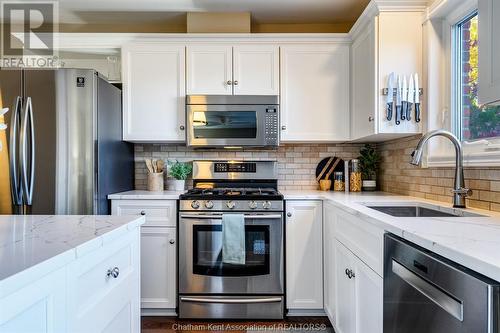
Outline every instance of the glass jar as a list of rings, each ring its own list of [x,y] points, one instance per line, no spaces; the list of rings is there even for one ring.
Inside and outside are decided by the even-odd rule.
[[[345,191],[345,184],[344,179],[343,172],[334,172],[334,191]]]
[[[351,160],[351,169],[349,186],[351,192],[360,192],[362,187],[362,179],[359,161],[358,159],[355,159]]]

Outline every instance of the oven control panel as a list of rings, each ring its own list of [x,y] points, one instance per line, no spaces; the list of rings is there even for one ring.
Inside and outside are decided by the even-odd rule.
[[[241,173],[255,173],[256,171],[256,163],[249,162],[233,163],[221,162],[217,162],[215,163],[214,164],[214,172],[219,173],[226,173],[230,172]]]
[[[277,107],[273,106],[266,109],[265,118],[265,135],[266,145],[278,145],[279,141],[279,120]]]

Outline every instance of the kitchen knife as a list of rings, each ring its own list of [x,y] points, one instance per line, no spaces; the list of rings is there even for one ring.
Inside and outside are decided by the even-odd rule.
[[[401,116],[401,120],[405,120],[406,118],[407,110],[408,102],[407,104],[408,98],[408,87],[407,80],[405,75],[403,75],[402,92],[402,105]]]
[[[415,73],[414,78],[414,89],[415,107],[415,120],[417,123],[420,122],[420,99],[419,82],[418,75],[419,74]]]
[[[395,75],[393,71],[388,77],[387,83],[387,87],[388,91],[386,98],[387,112],[387,120],[390,121],[392,120],[393,111],[394,97],[394,77]]]
[[[415,102],[415,95],[414,78],[412,74],[409,79],[408,98],[407,109],[406,118],[409,122],[411,119],[411,117],[412,107]]]
[[[402,86],[401,77],[402,76],[398,75],[397,80],[396,100],[396,108],[395,121],[396,125],[399,125],[400,123],[401,118],[402,98]]]

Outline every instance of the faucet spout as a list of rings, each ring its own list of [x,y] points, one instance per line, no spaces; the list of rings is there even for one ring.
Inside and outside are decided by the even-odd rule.
[[[412,154],[411,164],[416,165],[420,165],[423,153],[423,150],[429,139],[436,136],[442,136],[448,138],[453,144],[455,148],[455,174],[453,196],[453,207],[458,208],[465,208],[466,197],[472,195],[472,190],[465,188],[464,174],[463,169],[463,150],[461,142],[455,135],[448,131],[444,130],[434,130],[424,135],[420,140],[415,150]]]

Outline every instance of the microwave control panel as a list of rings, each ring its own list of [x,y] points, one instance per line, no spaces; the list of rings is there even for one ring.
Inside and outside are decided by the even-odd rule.
[[[271,145],[278,145],[279,137],[279,120],[277,107],[273,106],[266,109],[265,118],[265,136],[266,144]]]

